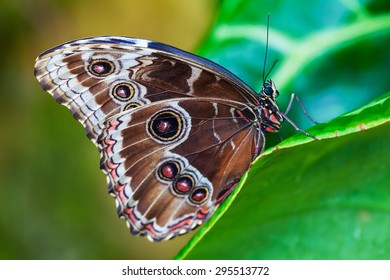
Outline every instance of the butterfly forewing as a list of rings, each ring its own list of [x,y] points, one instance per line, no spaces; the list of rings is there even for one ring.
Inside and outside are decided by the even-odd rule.
[[[253,91],[227,70],[207,60],[163,44],[145,40],[119,37],[97,37],[70,42],[47,51],[37,58],[35,73],[43,88],[51,94],[57,101],[70,109],[74,117],[82,123],[89,138],[96,143],[101,153],[101,168],[107,174],[109,190],[116,198],[119,215],[125,218],[134,234],[146,235],[150,240],[156,241],[168,239],[190,230],[209,218],[221,201],[229,194],[253,160],[263,150],[264,138],[258,112],[259,102]]]

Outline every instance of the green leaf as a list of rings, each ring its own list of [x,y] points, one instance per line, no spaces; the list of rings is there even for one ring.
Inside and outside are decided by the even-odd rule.
[[[365,1],[365,5],[354,0],[336,1],[309,1],[299,2],[286,0],[274,1],[261,1],[261,7],[258,0],[224,1],[216,24],[198,53],[226,67],[255,89],[260,90],[262,83],[263,67],[266,40],[267,18],[270,14],[269,46],[266,73],[273,61],[279,58],[279,62],[268,77],[273,79],[281,94],[278,101],[282,109],[286,108],[291,92],[295,92],[303,102],[313,118],[322,123],[364,105],[388,91],[390,87],[388,79],[390,55],[387,48],[390,44],[390,10],[386,1]],[[289,115],[301,128],[308,128],[311,124],[297,105]],[[282,129],[284,136],[292,135],[295,131],[287,126]]]
[[[197,234],[177,258],[196,259],[343,259],[388,259],[390,255],[390,237],[383,234],[390,225],[390,169],[388,137],[390,136],[390,92],[377,100],[355,111],[335,119],[328,123],[315,126],[309,132],[315,135],[320,141],[314,141],[305,136],[297,135],[264,152],[253,165],[248,175],[213,217]]]
[[[266,38],[266,17],[271,14],[268,61],[281,60],[278,66],[270,75],[282,94],[278,101],[282,109],[286,106],[291,92],[296,92],[313,118],[323,122],[307,131],[321,140],[315,141],[302,134],[294,135],[275,146],[275,139],[267,135],[268,148],[254,163],[230,197],[221,205],[211,220],[202,227],[182,251],[177,255],[177,259],[388,259],[390,255],[390,238],[383,234],[390,225],[389,148],[390,93],[382,94],[389,91],[390,53],[386,50],[390,42],[390,10],[384,1],[367,1],[363,4],[356,1],[306,1],[301,6],[295,1],[261,1],[265,9],[259,9],[259,2],[254,0],[223,2],[217,22],[198,53],[226,67],[256,89],[260,89],[262,82],[262,69]],[[297,106],[288,116],[301,128],[307,128],[311,124]],[[284,138],[295,133],[294,129],[285,124],[281,132]]]

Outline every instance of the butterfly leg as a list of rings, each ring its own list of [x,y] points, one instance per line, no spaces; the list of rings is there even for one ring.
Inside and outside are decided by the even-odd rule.
[[[308,114],[306,109],[304,105],[300,100],[296,94],[292,92],[289,103],[286,110],[285,109],[284,115],[287,115],[289,112],[291,110],[294,99],[295,99],[301,108],[303,113],[312,123],[317,124],[319,123],[316,121]]]
[[[314,136],[313,135],[298,127],[292,120],[288,118],[286,114],[282,114],[283,118],[289,122],[293,127],[295,130],[306,135],[307,136],[315,140],[320,140]]]
[[[316,137],[303,130],[296,125],[292,120],[287,117],[287,115],[290,111],[292,107],[293,101],[296,100],[302,110],[304,115],[312,122],[315,124],[318,124],[318,122],[313,119],[307,112],[306,109],[303,104],[295,93],[292,93],[291,96],[289,103],[285,111],[282,115],[284,119],[288,121],[293,127],[296,130],[315,140],[319,140]]]

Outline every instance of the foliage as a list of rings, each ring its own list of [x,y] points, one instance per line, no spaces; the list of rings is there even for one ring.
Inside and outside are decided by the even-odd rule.
[[[258,9],[260,1],[249,0],[245,1],[224,1],[216,24],[205,43],[200,49],[200,53],[227,67],[258,90],[261,86],[263,52],[265,41],[267,12],[271,17],[268,60],[281,59],[278,68],[270,74],[282,94],[280,103],[285,106],[290,92],[296,92],[314,118],[324,122],[307,130],[321,140],[315,141],[301,134],[288,138],[275,147],[274,143],[259,157],[234,193],[218,210],[217,214],[201,230],[179,254],[176,258],[197,259],[388,259],[390,255],[389,239],[384,233],[390,224],[389,149],[388,145],[390,110],[388,50],[390,27],[390,13],[384,9],[381,1],[365,1],[364,5],[356,1],[273,1],[261,1],[262,9]],[[290,117],[301,127],[307,127],[308,123],[302,113],[298,115],[301,108],[297,107]],[[284,136],[291,135],[291,131],[281,131]],[[359,108],[350,113],[344,114],[354,108]]]

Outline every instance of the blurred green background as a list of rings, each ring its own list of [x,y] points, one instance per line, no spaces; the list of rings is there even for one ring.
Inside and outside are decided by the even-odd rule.
[[[63,0],[52,1],[4,0],[0,3],[1,60],[6,66],[0,69],[1,116],[0,199],[2,210],[0,214],[0,259],[162,259],[174,257],[189,239],[192,233],[164,243],[151,243],[144,238],[130,236],[123,221],[117,218],[114,202],[107,194],[106,181],[99,168],[99,155],[94,145],[87,139],[81,126],[71,116],[67,108],[58,105],[49,94],[43,92],[33,74],[34,60],[39,53],[58,44],[78,38],[100,35],[119,35],[145,38],[163,42],[208,57],[231,70],[256,90],[260,90],[264,57],[265,25],[268,13],[271,14],[269,65],[276,59],[281,60],[271,75],[282,94],[279,100],[281,108],[286,108],[290,92],[296,92],[315,119],[324,122],[366,104],[389,90],[390,56],[388,49],[390,41],[388,21],[385,17],[383,31],[368,32],[348,41],[341,40],[354,33],[336,34],[323,41],[307,40],[327,30],[337,30],[349,24],[389,13],[390,5],[388,1],[361,1],[349,0],[313,1],[229,0],[225,1],[209,0],[147,0],[143,1],[123,0],[109,2],[100,0],[67,1]],[[297,105],[289,116],[303,128],[311,126]],[[281,133],[284,138],[294,133],[291,126],[285,125]],[[339,38],[341,42],[322,49],[323,45]],[[370,24],[352,30],[358,33]],[[267,143],[272,143],[279,138],[271,136]]]
[[[106,1],[100,0],[67,1],[39,0],[2,0],[0,4],[1,60],[4,66],[0,70],[0,92],[3,99],[0,103],[1,146],[0,167],[0,259],[149,259],[172,258],[187,241],[189,236],[178,238],[170,242],[154,244],[145,239],[131,236],[123,220],[118,219],[114,201],[107,193],[106,179],[99,168],[99,154],[96,148],[86,137],[82,127],[71,116],[65,107],[59,106],[50,96],[41,89],[33,74],[35,59],[41,52],[63,42],[79,38],[100,35],[119,35],[152,39],[173,45],[194,52],[211,25],[217,9],[216,1],[202,0],[198,1],[152,0],[141,1],[133,0]]]

